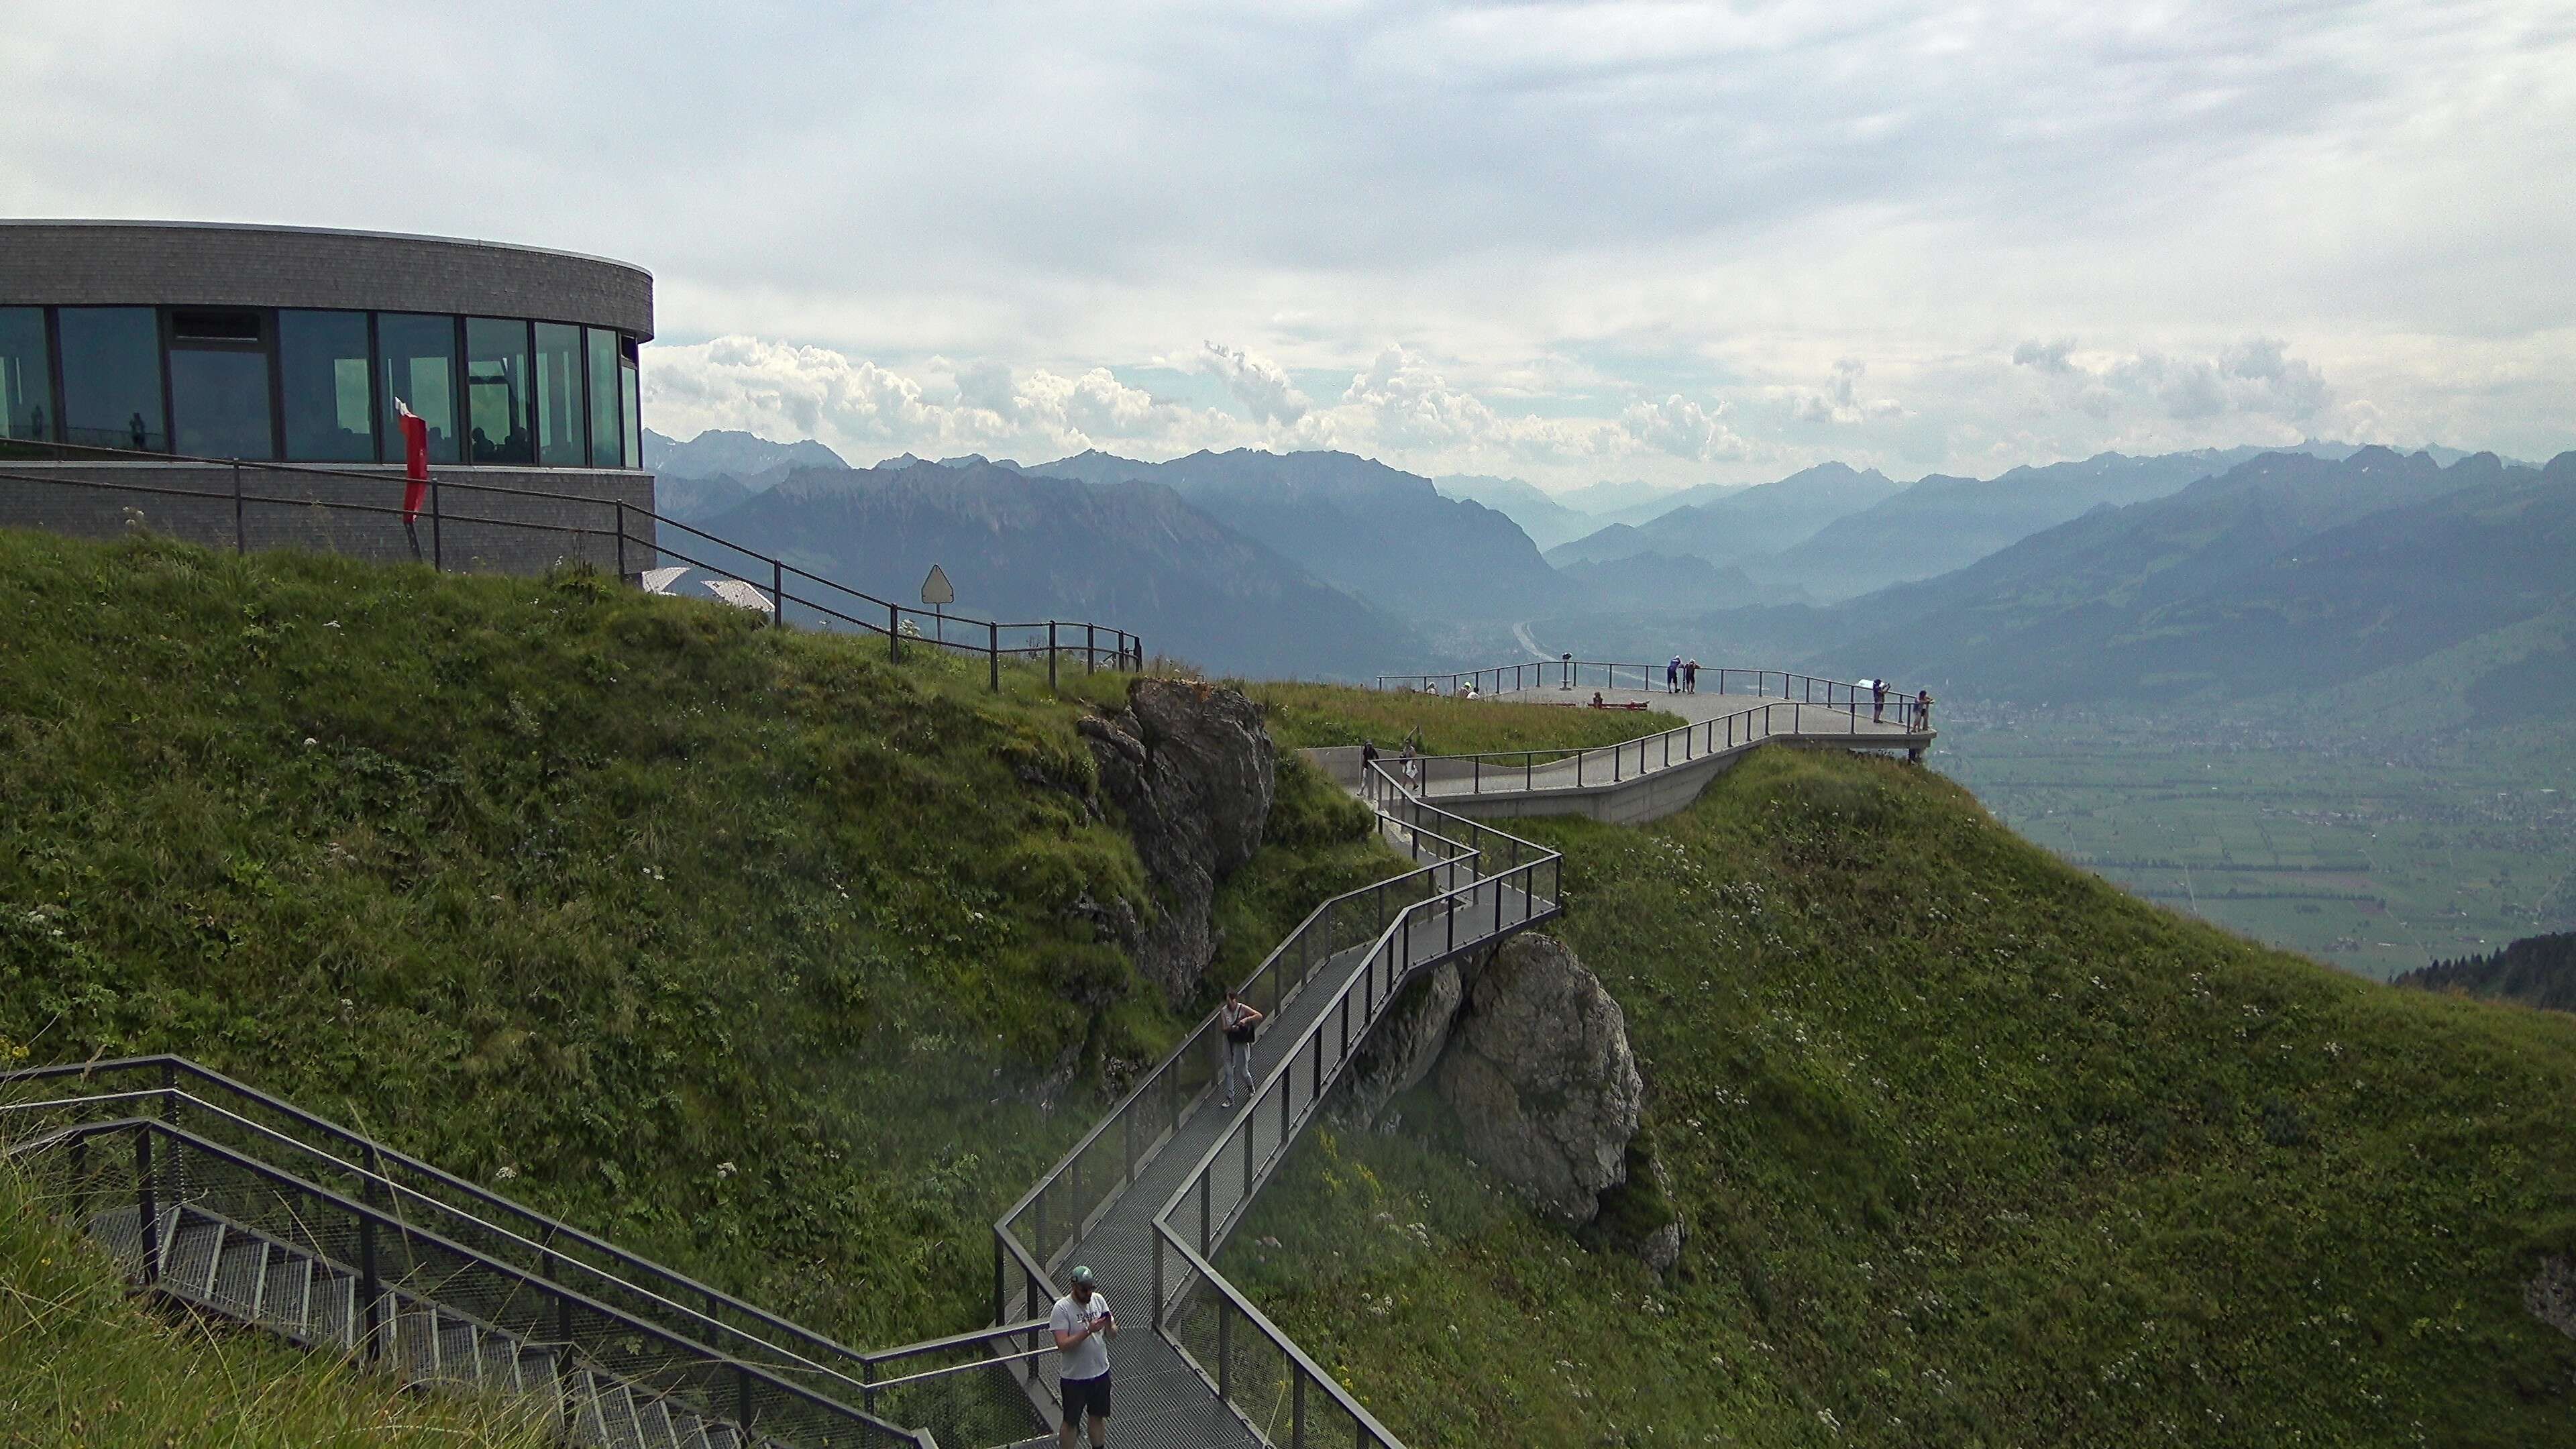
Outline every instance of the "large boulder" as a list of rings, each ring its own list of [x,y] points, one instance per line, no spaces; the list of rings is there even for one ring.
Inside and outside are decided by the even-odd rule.
[[[1469,1152],[1550,1216],[1572,1227],[1590,1223],[1599,1211],[1601,1193],[1625,1181],[1627,1148],[1639,1125],[1644,1091],[1618,1004],[1565,944],[1544,934],[1523,933],[1505,944],[1469,987],[1437,1076],[1438,1090],[1460,1120]]]
[[[1122,814],[1154,890],[1156,911],[1127,941],[1143,973],[1177,1006],[1191,998],[1216,949],[1211,912],[1215,886],[1249,860],[1260,845],[1275,790],[1276,755],[1257,706],[1239,691],[1192,682],[1148,678],[1131,683],[1126,710],[1082,720],[1079,727],[1098,762],[1102,790]]]
[[[1362,1123],[1376,1120],[1391,1100],[1424,1081],[1436,1067],[1449,1040],[1452,1024],[1466,994],[1458,964],[1447,960],[1403,987],[1351,1061],[1344,1079],[1351,1109]]]

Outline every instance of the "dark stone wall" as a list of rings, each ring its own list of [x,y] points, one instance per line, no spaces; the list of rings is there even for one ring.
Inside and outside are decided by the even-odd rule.
[[[0,525],[103,539],[125,534],[136,512],[143,527],[215,548],[303,548],[383,561],[410,560],[414,550],[397,511],[404,499],[400,468],[355,468],[326,475],[243,467],[239,503],[229,467],[136,463],[70,463],[1,461]],[[456,571],[536,575],[558,562],[582,561],[629,576],[657,564],[649,512],[655,500],[653,475],[622,470],[486,468],[441,469],[434,514],[426,506],[416,526],[420,558]],[[623,550],[617,538],[620,502],[627,504]],[[488,490],[520,490],[568,497],[532,497]]]
[[[0,221],[0,305],[148,305],[343,308],[524,317],[619,328],[644,339],[653,336],[653,278],[641,268],[610,260],[489,242],[344,231],[180,223]]]

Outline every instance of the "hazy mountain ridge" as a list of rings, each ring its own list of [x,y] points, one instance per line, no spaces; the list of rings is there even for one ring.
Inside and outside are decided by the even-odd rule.
[[[1557,575],[1519,526],[1502,513],[1475,502],[1444,497],[1430,479],[1347,453],[1316,451],[1281,454],[1239,448],[1225,453],[1201,452],[1156,465],[1091,451],[1023,469],[1031,475],[1078,479],[1095,485],[1136,478],[1164,484],[1227,527],[1264,544],[1329,583],[1398,614],[1441,621],[1512,619],[1579,599],[1580,589]]]
[[[2270,454],[2152,502],[2099,509],[1939,578],[1854,599],[1830,632],[1893,619],[1818,652],[1817,661],[1896,660],[1940,686],[2012,699],[2156,698],[2172,703],[2201,692],[2243,699],[2293,689],[2322,689],[2569,606],[2576,580],[2564,563],[2576,542],[2576,454],[2564,455],[2540,473],[2479,454],[2444,469],[2429,456],[2365,447],[2338,461],[2307,454]]]
[[[1905,488],[1874,469],[1858,471],[1836,461],[1808,468],[1772,483],[1736,490],[1703,503],[1686,503],[1663,512],[1644,524],[1614,524],[1548,552],[1548,561],[1557,565],[1606,562],[1648,551],[1694,555],[1714,564],[1740,562],[1792,547],[1840,518],[1876,504]]]
[[[1141,633],[1149,647],[1217,669],[1279,675],[1353,675],[1381,659],[1414,657],[1421,647],[1409,626],[1316,579],[1277,552],[1224,526],[1163,485],[1139,481],[1095,485],[978,462],[956,467],[917,461],[904,468],[803,470],[709,523],[710,531],[862,590],[910,604],[933,562],[947,570],[962,613],[1010,619],[1083,618]]]

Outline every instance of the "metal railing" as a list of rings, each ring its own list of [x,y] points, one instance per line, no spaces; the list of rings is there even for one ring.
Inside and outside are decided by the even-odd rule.
[[[670,560],[750,587],[772,623],[877,634],[899,660],[907,643],[987,659],[990,687],[999,690],[1001,661],[1046,661],[1050,688],[1076,660],[1085,669],[1142,670],[1146,657],[1140,635],[1091,621],[997,621],[904,605],[858,590],[624,500],[508,486],[432,474],[416,524],[399,504],[318,496],[309,484],[334,478],[391,491],[407,482],[399,471],[344,468],[14,441],[0,444],[0,457],[79,463],[149,463],[225,470],[230,487],[213,489],[94,476],[61,476],[0,467],[0,481],[125,496],[191,500],[212,508],[216,523],[194,530],[216,543],[227,510],[235,552],[250,551],[254,511],[307,510],[318,525],[339,517],[381,520],[376,551],[408,549],[414,558],[444,572],[450,567],[450,528],[522,530],[571,540],[583,556],[612,564],[621,578],[632,578],[657,561]],[[588,522],[500,516],[490,508],[514,499],[543,504]],[[356,553],[355,540],[324,525],[295,534],[295,541]],[[304,493],[262,491],[277,479],[305,481]],[[457,562],[469,571],[477,556],[468,553]]]
[[[421,1200],[384,1175],[307,1148],[294,1169],[218,1136],[255,1125],[205,1103],[156,1090],[9,1105],[11,1128],[22,1128],[53,1110],[112,1111],[11,1138],[5,1152],[13,1159],[57,1167],[75,1217],[93,1223],[132,1210],[130,1265],[147,1287],[161,1283],[164,1268],[163,1223],[219,1222],[354,1282],[344,1342],[366,1361],[385,1358],[396,1319],[419,1306],[514,1345],[546,1349],[558,1364],[606,1375],[619,1384],[744,1428],[764,1443],[938,1447],[930,1433],[906,1429],[788,1378],[774,1366],[724,1352],[654,1316],[640,1314],[493,1252],[471,1232],[452,1237],[453,1216],[423,1217]],[[271,1148],[298,1145],[254,1130]],[[145,1105],[180,1116],[136,1114]]]
[[[405,1221],[459,1243],[523,1276],[557,1285],[657,1329],[801,1386],[820,1398],[930,1431],[949,1444],[1004,1442],[1034,1432],[1036,1409],[1024,1387],[982,1343],[996,1334],[1026,1334],[1031,1323],[869,1352],[854,1349],[182,1058],[160,1056],[30,1070],[0,1078],[0,1140],[22,1139],[74,1125],[105,1111],[128,1115],[147,1106],[202,1137],[297,1176],[363,1181],[372,1200]],[[1023,1363],[1019,1376],[1033,1378],[1035,1365]]]
[[[1220,1138],[1209,1146],[1154,1217],[1155,1326],[1224,1403],[1270,1445],[1352,1445],[1402,1449],[1401,1442],[1213,1266],[1216,1257],[1359,1050],[1370,1029],[1416,973],[1559,914],[1561,860],[1555,852],[1442,810],[1407,791],[1380,766],[1372,766],[1368,792],[1417,829],[1432,826],[1474,847],[1488,870],[1399,911],[1316,1019],[1294,1040]]]
[[[1803,701],[1773,701],[1618,744],[1573,751],[1505,751],[1450,755],[1400,757],[1390,762],[1397,768],[1415,766],[1421,790],[1431,794],[1522,794],[1551,789],[1585,789],[1614,785],[1776,738],[1883,740],[1886,748],[1918,749],[1930,726],[1915,724],[1914,705],[1890,700],[1884,721],[1872,719],[1870,703],[1809,704]]]
[[[1383,830],[1425,865],[1322,902],[1238,987],[1240,996],[1271,1017],[1354,951],[1365,951],[1374,970],[1351,972],[1323,1018],[1351,1028],[1353,1045],[1385,1004],[1382,966],[1392,940],[1427,946],[1432,915],[1443,921],[1446,947],[1463,951],[1482,941],[1471,920],[1441,906],[1474,896],[1480,883],[1504,877],[1528,887],[1521,895],[1547,904],[1495,924],[1515,930],[1555,914],[1558,856],[1525,840],[1390,792],[1373,797]],[[995,1224],[994,1319],[1035,1319],[1061,1295],[1052,1273],[1136,1182],[1205,1099],[1219,1077],[1220,1017],[1212,1010]],[[1229,1306],[1214,1311],[1225,1324],[1242,1317],[1263,1342],[1275,1342],[1297,1405],[1274,1442],[1302,1445],[1338,1442],[1400,1446],[1379,1424],[1202,1261],[1188,1271],[1205,1271]],[[1049,1402],[1058,1402],[1051,1334],[988,1330],[997,1350],[1007,1337],[1015,1354],[1036,1350]],[[1233,1357],[1223,1354],[1224,1380],[1200,1370],[1222,1399],[1257,1426],[1240,1397],[1252,1380],[1234,1378]],[[1360,1439],[1305,1437],[1303,1427],[1330,1419],[1349,1423]],[[1341,1018],[1355,989],[1361,992],[1362,1018]],[[1157,1327],[1167,1298],[1158,1248]],[[1326,1071],[1337,1075],[1345,1053],[1338,1044]],[[1305,1100],[1309,1115],[1316,1095],[1311,1071]],[[1498,906],[1508,893],[1498,886],[1491,892]]]
[[[1665,692],[1668,663],[1636,663],[1569,659],[1516,663],[1448,673],[1381,674],[1375,677],[1375,688],[1460,695],[1471,682],[1479,694],[1536,689],[1567,691],[1590,689]],[[1779,670],[1704,666],[1697,671],[1699,687],[1692,693],[1742,694],[1814,704],[1871,703],[1872,690],[1850,682]],[[1886,707],[1894,709],[1900,695],[1891,686]]]

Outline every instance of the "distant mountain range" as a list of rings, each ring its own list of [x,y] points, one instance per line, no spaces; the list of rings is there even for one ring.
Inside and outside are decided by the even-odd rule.
[[[1806,540],[1837,519],[1857,513],[1905,489],[1875,470],[1856,471],[1841,463],[1825,463],[1768,484],[1732,491],[1704,502],[1671,508],[1643,524],[1616,523],[1549,551],[1547,558],[1553,564],[1605,563],[1647,552],[1695,556],[1713,564],[1737,563],[1785,549]]]
[[[1280,454],[1244,449],[1223,453],[1201,452],[1156,465],[1094,451],[1025,468],[1025,473],[1103,483],[1139,479],[1164,484],[1215,520],[1276,550],[1316,576],[1394,612],[1429,620],[1513,619],[1579,602],[1583,591],[1551,568],[1522,529],[1501,513],[1476,502],[1442,496],[1430,480],[1348,453],[1317,451]]]
[[[810,439],[790,444],[773,442],[739,430],[708,430],[683,443],[646,428],[642,436],[645,467],[656,474],[656,510],[683,523],[701,523],[732,509],[802,468],[844,469],[848,464],[830,448]]]
[[[1149,648],[1221,670],[1271,676],[1352,675],[1369,661],[1418,657],[1423,645],[1409,625],[1316,579],[1268,547],[1221,525],[1161,484],[1140,481],[1096,485],[973,461],[951,466],[915,460],[905,467],[803,469],[705,524],[710,532],[855,588],[910,605],[934,562],[948,573],[960,614],[1010,620],[1089,619],[1138,632]]]
[[[2489,456],[2311,443],[2296,451],[2208,450],[2143,458],[2111,454],[1975,479],[1934,475],[1910,484],[1831,463],[1758,487],[1665,492],[1653,520],[1595,526],[1544,555],[1506,508],[1560,531],[1599,519],[1514,479],[1419,477],[1349,453],[1203,452],[1159,464],[1090,451],[1049,462],[901,456],[853,471],[818,444],[776,445],[742,434],[708,434],[683,445],[653,434],[663,510],[905,600],[933,560],[946,564],[970,610],[1034,615],[1087,611],[1219,670],[1363,676],[1396,665],[1482,661],[1520,639],[1647,658],[1681,651],[1856,674],[1900,672],[1944,692],[2027,701],[2329,698],[2345,718],[2404,707],[2411,717],[2512,720],[2576,705],[2570,457],[2541,470]],[[1628,507],[1640,485],[1613,485],[1593,496]],[[824,462],[777,473],[790,455]]]

